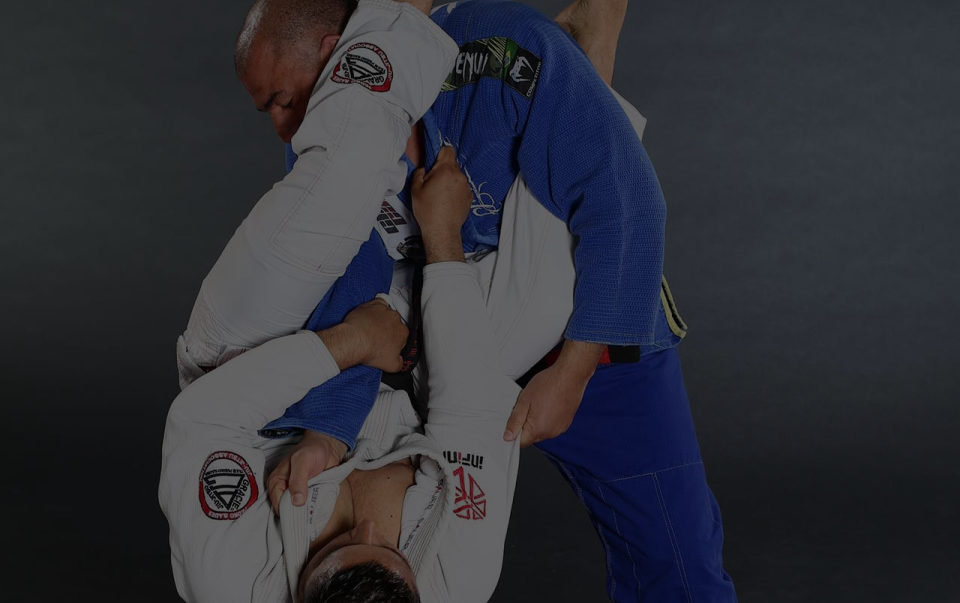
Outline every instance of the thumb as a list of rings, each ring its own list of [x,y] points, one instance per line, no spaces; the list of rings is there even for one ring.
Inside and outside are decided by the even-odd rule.
[[[452,146],[445,145],[441,149],[437,156],[435,164],[441,164],[455,162],[456,158],[456,153]]]
[[[418,167],[414,172],[412,176],[412,191],[417,191],[421,189],[426,179],[426,171],[424,167]]]
[[[292,455],[289,483],[289,488],[291,495],[291,500],[295,506],[302,506],[306,500],[307,481],[312,477],[314,463],[310,453],[305,448],[297,451]],[[313,454],[318,454],[324,458],[319,459],[321,469],[325,461],[325,454],[316,450]]]
[[[513,410],[507,422],[506,429],[504,433],[504,441],[514,441],[520,432],[526,420],[530,407],[530,399],[524,396],[525,392],[521,391]]]

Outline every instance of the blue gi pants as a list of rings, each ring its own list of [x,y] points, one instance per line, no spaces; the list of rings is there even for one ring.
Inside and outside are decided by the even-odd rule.
[[[678,351],[674,348],[644,355],[638,363],[600,365],[589,383],[575,419],[566,433],[536,446],[561,471],[587,509],[604,548],[607,561],[607,592],[614,602],[733,602],[737,599],[730,576],[723,570],[721,556],[723,534],[720,511],[706,479],[682,376]]]

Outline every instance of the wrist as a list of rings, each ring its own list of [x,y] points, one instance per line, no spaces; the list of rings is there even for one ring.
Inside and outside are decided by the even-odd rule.
[[[355,330],[350,324],[342,323],[316,333],[324,344],[337,364],[340,371],[362,363],[363,357],[361,350],[362,346],[358,345],[358,335],[352,332]]]
[[[347,444],[336,438],[327,434],[313,431],[305,428],[300,442],[308,445],[321,446],[326,448],[328,453],[328,460],[326,469],[338,465],[346,454],[348,448]]]
[[[439,231],[423,232],[424,250],[427,264],[451,261],[465,262],[465,258],[463,250],[463,245],[459,230],[454,231],[444,230],[437,230]]]
[[[345,443],[331,436],[320,434],[324,436],[324,441],[329,451],[327,469],[333,466],[340,464],[347,451],[348,447]]]
[[[554,366],[566,376],[578,382],[586,383],[594,374],[598,363],[606,346],[602,344],[569,340],[565,340],[559,356]]]

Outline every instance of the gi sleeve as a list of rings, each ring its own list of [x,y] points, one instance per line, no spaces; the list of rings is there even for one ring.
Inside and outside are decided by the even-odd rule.
[[[315,386],[339,374],[337,364],[318,336],[309,330],[266,342],[191,383],[174,401],[169,410],[164,437],[159,492],[160,505],[169,523],[172,566],[180,597],[189,602],[254,602],[284,600],[286,585],[279,532],[265,489],[268,442],[257,437],[257,429]]]
[[[630,120],[580,48],[568,34],[541,15],[529,9],[523,31],[516,32],[521,46],[540,56],[527,59],[530,64],[539,58],[539,71],[530,103],[517,113],[517,132],[522,136],[518,153],[519,167],[534,194],[554,215],[565,221],[578,240],[574,256],[577,275],[573,312],[565,335],[568,339],[618,345],[653,344],[660,299],[666,206],[654,168]]]
[[[456,495],[451,517],[438,552],[439,572],[432,572],[433,579],[443,578],[443,586],[429,585],[434,590],[447,592],[450,601],[487,602],[494,590],[500,577],[506,532],[514,493],[520,453],[519,438],[513,442],[503,441],[505,425],[521,389],[503,373],[499,363],[498,348],[480,287],[476,268],[462,263],[451,262],[429,265],[425,268],[422,295],[424,343],[424,358],[429,369],[428,385],[430,393],[425,434],[438,445],[453,468]]]
[[[313,389],[301,400],[286,410],[282,417],[265,426],[260,435],[283,435],[294,429],[307,429],[332,436],[342,441],[352,450],[361,427],[374,404],[380,384],[381,370],[365,365],[357,365],[347,369],[335,378]],[[388,292],[393,274],[393,261],[388,255],[378,234],[373,232],[349,265],[345,273],[334,285],[315,310],[308,323],[307,329],[319,331],[341,323],[349,312],[362,303],[372,300],[377,294]]]
[[[412,126],[433,103],[458,51],[455,42],[413,5],[386,0],[361,0],[311,97],[304,121],[291,142],[299,158],[291,172],[262,197],[234,235],[202,284],[186,330],[178,342],[178,366],[182,388],[208,369],[251,347],[302,327],[308,316],[368,237],[384,197],[402,189],[407,173],[401,158]]]

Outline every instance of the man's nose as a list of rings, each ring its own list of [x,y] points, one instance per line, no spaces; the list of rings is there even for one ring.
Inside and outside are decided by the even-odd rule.
[[[273,123],[274,129],[283,142],[288,143],[292,137],[292,134],[290,126],[290,120],[281,109],[273,109],[270,113]]]

